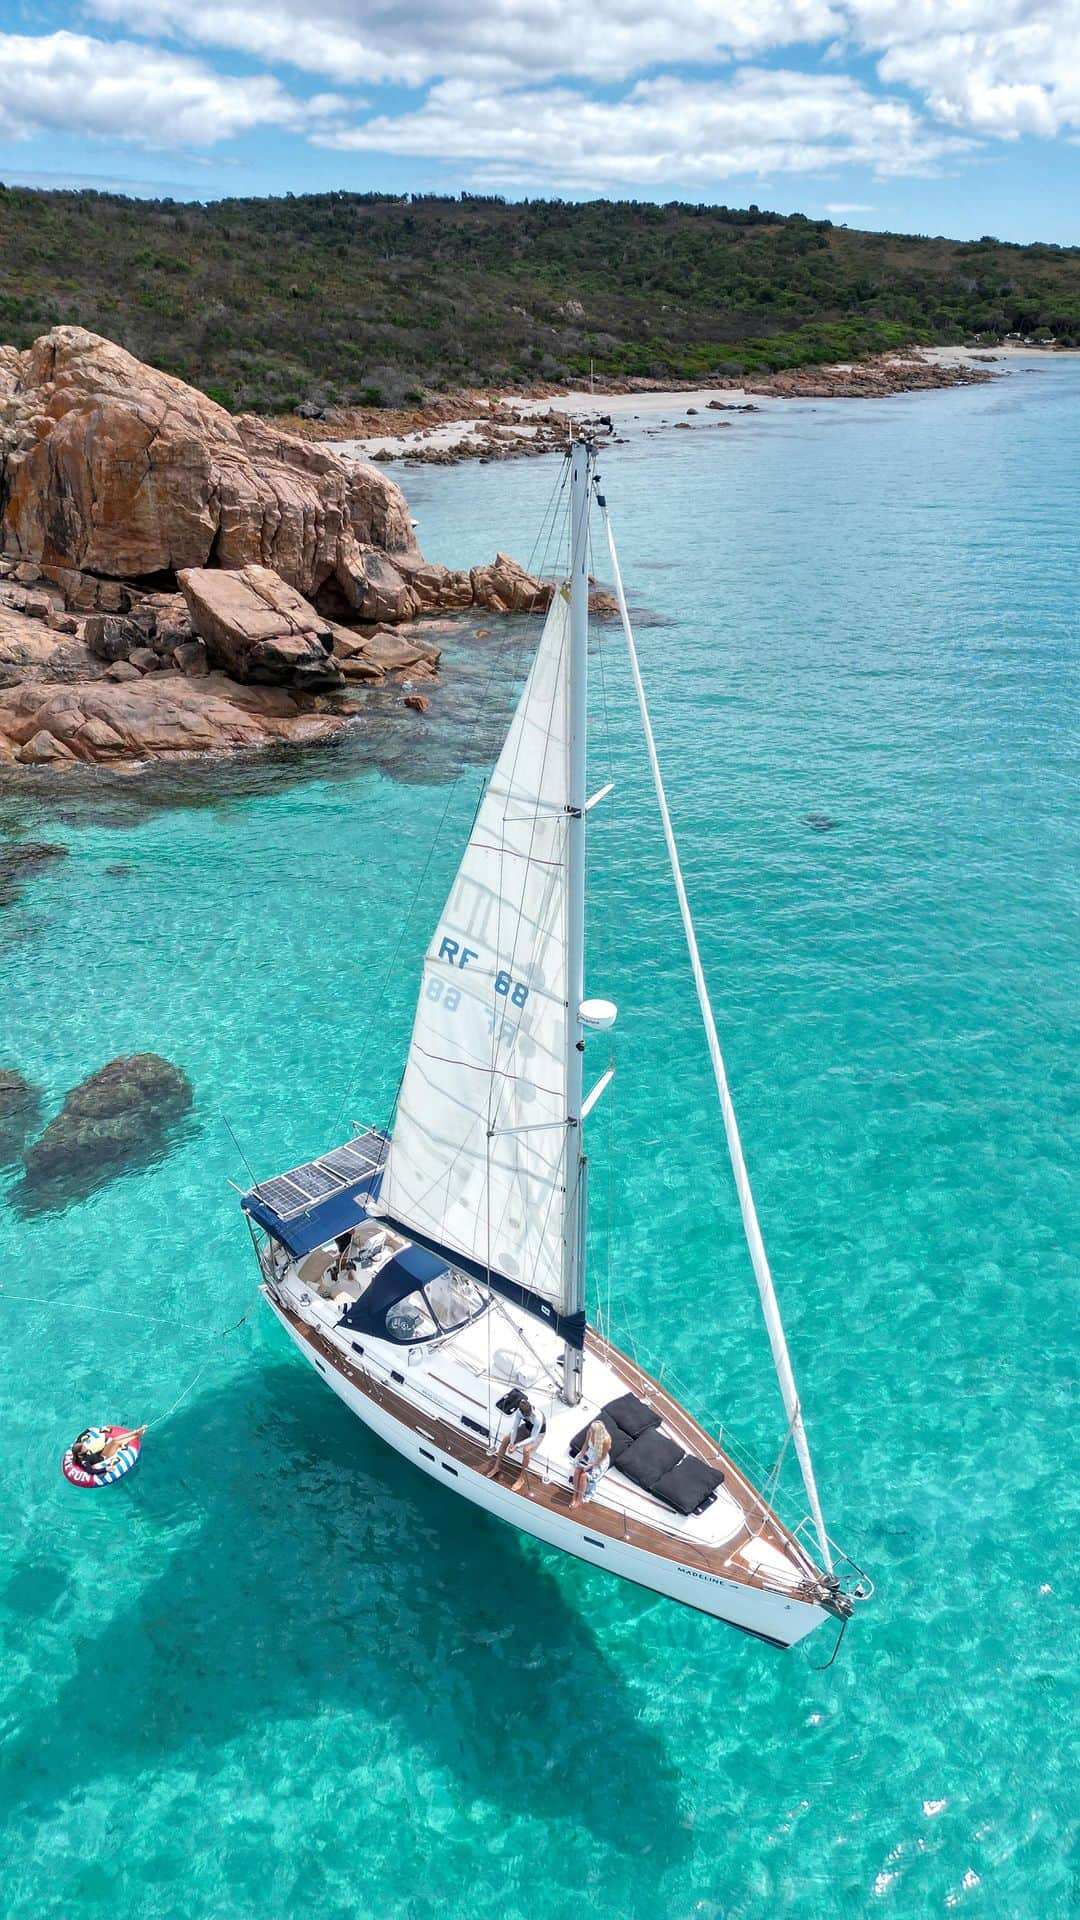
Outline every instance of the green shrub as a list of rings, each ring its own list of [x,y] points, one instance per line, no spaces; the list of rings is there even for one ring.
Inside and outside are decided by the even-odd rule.
[[[1065,343],[1080,343],[1080,249],[872,234],[755,209],[620,202],[504,202],[493,196],[333,194],[190,204],[129,200],[117,195],[8,188],[0,197],[0,339],[22,347],[61,318],[101,331],[235,408],[279,409],[298,395],[360,395],[364,405],[421,404],[423,392],[508,379],[524,384],[541,369],[579,381],[589,374],[700,380],[857,357],[910,343],[1046,333]],[[558,313],[572,299],[582,303],[587,320],[577,328]]]

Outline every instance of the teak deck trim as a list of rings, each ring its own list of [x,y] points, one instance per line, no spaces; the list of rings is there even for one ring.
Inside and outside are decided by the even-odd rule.
[[[690,1539],[678,1539],[665,1530],[593,1502],[578,1512],[570,1512],[571,1489],[541,1478],[533,1468],[527,1477],[528,1489],[515,1497],[552,1511],[592,1534],[616,1540],[681,1564],[695,1565],[729,1582],[777,1594],[800,1604],[823,1605],[818,1571],[799,1544],[721,1448],[661,1386],[622,1353],[589,1329],[586,1344],[613,1369],[627,1388],[650,1401],[683,1445],[723,1470],[726,1484],[752,1518],[728,1541],[712,1549]],[[421,1439],[428,1439],[452,1459],[480,1473],[490,1458],[489,1448],[435,1414],[418,1410],[415,1405],[349,1362],[339,1349],[271,1291],[272,1303],[300,1339],[322,1357],[359,1392]],[[744,1543],[759,1535],[798,1562],[814,1592],[762,1579],[732,1557]],[[496,1478],[507,1492],[522,1469],[517,1461],[507,1461]]]

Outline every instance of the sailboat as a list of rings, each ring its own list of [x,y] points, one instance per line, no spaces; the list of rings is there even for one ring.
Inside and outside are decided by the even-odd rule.
[[[799,1400],[748,1179],[678,857],[594,445],[579,437],[569,447],[568,569],[557,581],[527,681],[424,960],[411,1043],[391,1120],[242,1193],[268,1306],[309,1365],[367,1427],[448,1491],[556,1549],[785,1649],[831,1620],[843,1627],[873,1585],[827,1536]],[[590,816],[610,789],[588,796],[586,743],[590,519],[602,515],[625,640],[746,1231],[786,1417],[781,1456],[791,1444],[801,1470],[806,1513],[781,1518],[775,1493],[662,1385],[586,1319],[587,1193],[586,1121],[613,1078],[610,1064],[585,1092],[588,1039],[614,1027],[615,1005],[585,994],[586,853]],[[605,1470],[590,1476],[589,1498],[575,1498],[575,1458],[597,1420],[609,1436]],[[535,1444],[528,1459],[499,1447],[523,1395],[531,1406]]]

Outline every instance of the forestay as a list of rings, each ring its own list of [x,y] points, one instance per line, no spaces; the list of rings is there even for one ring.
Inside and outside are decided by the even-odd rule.
[[[555,595],[519,706],[475,821],[467,848],[427,954],[381,1198],[386,1212],[405,1227],[560,1310],[564,1302],[564,1196],[566,1187],[568,991],[569,605],[565,588]]]

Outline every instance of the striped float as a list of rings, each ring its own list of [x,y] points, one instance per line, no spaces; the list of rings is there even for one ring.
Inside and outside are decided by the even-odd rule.
[[[110,1465],[102,1471],[90,1472],[75,1463],[71,1447],[65,1452],[62,1462],[62,1472],[71,1485],[89,1488],[97,1488],[109,1485],[125,1476],[136,1465],[141,1449],[141,1436],[133,1436],[119,1449]],[[130,1431],[117,1426],[89,1427],[86,1433],[92,1445],[100,1445],[117,1435]]]

